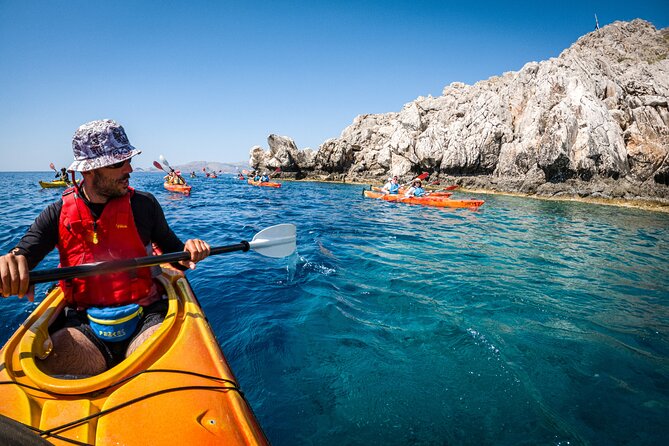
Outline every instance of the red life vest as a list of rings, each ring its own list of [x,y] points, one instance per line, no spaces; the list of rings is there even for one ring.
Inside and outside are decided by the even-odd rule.
[[[61,267],[74,266],[91,262],[115,260],[146,256],[147,251],[141,240],[135,224],[129,200],[135,191],[131,187],[125,196],[111,199],[107,202],[99,219],[95,221],[89,208],[78,195],[77,189],[71,188],[64,192],[62,197],[63,203],[59,221],[59,234],[58,247]],[[135,302],[148,296],[153,284],[150,268],[146,267],[127,271],[73,279],[59,282],[68,303],[80,307],[121,305]]]

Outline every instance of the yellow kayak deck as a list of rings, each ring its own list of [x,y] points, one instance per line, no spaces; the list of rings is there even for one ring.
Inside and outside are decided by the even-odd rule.
[[[73,186],[74,185],[70,182],[62,181],[63,180],[47,181],[41,181],[40,179],[39,183],[42,188],[65,188]]]
[[[99,375],[77,379],[67,379],[47,375],[40,370],[38,356],[42,355],[48,335],[48,327],[65,305],[61,289],[55,288],[26,320],[0,351],[0,413],[32,428],[53,444],[72,444],[71,440],[89,445],[153,445],[268,444],[264,434],[243,395],[188,282],[181,272],[165,267],[159,279],[168,292],[168,314],[158,330],[122,363]]]

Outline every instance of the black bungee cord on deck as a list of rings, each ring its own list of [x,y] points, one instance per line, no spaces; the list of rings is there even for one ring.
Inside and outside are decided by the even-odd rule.
[[[156,396],[167,393],[186,390],[236,391],[248,405],[248,402],[244,394],[237,384],[237,383],[231,380],[184,370],[162,369],[155,369],[141,371],[103,388],[94,391],[77,394],[66,394],[69,396],[94,396],[135,378],[145,373],[175,373],[194,376],[220,382],[230,386],[222,385],[195,385],[169,388],[143,395],[110,408],[47,430],[43,430],[17,421],[16,423],[20,424],[37,433],[44,438],[52,437],[65,442],[80,446],[93,446],[88,443],[66,438],[58,434],[63,431],[82,424],[92,419],[100,417],[140,401]],[[43,392],[56,396],[63,394],[42,389],[13,381],[2,381],[0,385],[12,384],[29,389]]]

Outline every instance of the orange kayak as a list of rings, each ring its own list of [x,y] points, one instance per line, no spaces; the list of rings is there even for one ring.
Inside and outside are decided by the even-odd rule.
[[[380,199],[387,201],[416,204],[439,207],[462,208],[475,208],[484,204],[483,200],[466,199],[462,200],[455,200],[442,196],[433,196],[429,195],[422,197],[405,197],[402,195],[393,195],[380,193],[380,192],[365,190],[364,192],[364,196],[369,198]]]
[[[48,441],[59,445],[84,444],[100,446],[123,445],[264,445],[268,442],[237,382],[190,286],[182,272],[163,266],[163,274],[157,278],[168,292],[168,313],[160,328],[143,344],[120,364],[98,375],[87,377],[50,376],[41,371],[38,357],[44,356],[49,325],[64,306],[63,292],[55,287],[7,342],[0,353],[0,414],[30,427]]]
[[[168,190],[168,191],[181,193],[187,195],[189,195],[191,191],[192,186],[188,185],[173,184],[171,183],[165,182],[164,184],[164,188]]]
[[[281,187],[281,183],[273,182],[268,182],[254,181],[249,179],[247,182],[248,184],[256,186],[268,187],[272,187],[277,188]]]
[[[430,193],[429,191],[429,196],[433,196],[434,197],[438,196],[445,197],[450,197],[452,194],[452,192],[436,191],[431,191]],[[377,192],[383,192],[383,188],[381,187],[375,186],[371,186],[371,190]],[[399,195],[403,195],[407,190],[406,188],[400,188],[399,191]]]

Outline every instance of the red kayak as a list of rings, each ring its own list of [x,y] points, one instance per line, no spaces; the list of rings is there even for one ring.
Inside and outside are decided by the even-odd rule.
[[[268,182],[254,181],[249,179],[247,182],[251,185],[265,187],[281,188],[281,183],[272,182]]]
[[[397,195],[385,194],[373,191],[365,190],[364,192],[364,196],[369,198],[380,199],[387,201],[398,202],[412,204],[416,204],[439,207],[462,208],[477,208],[485,203],[483,200],[467,199],[459,200],[455,200],[442,196],[434,196],[428,195],[420,197],[405,197],[402,195]]]

